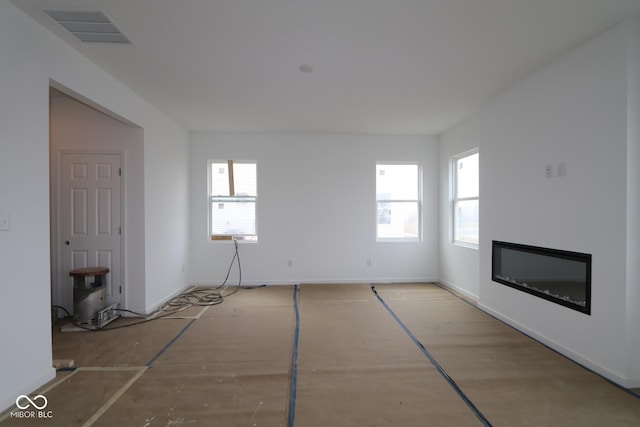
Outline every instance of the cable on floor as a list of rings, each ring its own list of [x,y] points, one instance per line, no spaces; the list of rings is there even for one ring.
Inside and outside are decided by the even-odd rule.
[[[184,292],[168,301],[160,308],[148,315],[138,313],[130,310],[120,309],[116,310],[142,316],[147,316],[147,318],[136,322],[97,329],[76,325],[79,327],[91,331],[104,331],[124,328],[138,325],[159,319],[168,317],[174,314],[194,306],[212,306],[220,304],[228,297],[236,293],[241,289],[254,289],[266,286],[264,285],[249,287],[242,287],[242,270],[237,241],[233,240],[235,247],[233,257],[231,261],[224,280],[221,285],[211,288],[197,288]],[[227,284],[232,268],[237,261],[238,282],[229,292]]]
[[[60,309],[64,311],[65,312],[67,316],[64,318],[69,318],[73,317],[67,309],[61,306],[56,305],[52,305],[51,308],[54,309]]]

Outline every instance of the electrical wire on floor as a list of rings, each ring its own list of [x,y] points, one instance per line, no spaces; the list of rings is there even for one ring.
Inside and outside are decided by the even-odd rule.
[[[212,306],[220,304],[228,297],[236,293],[241,289],[255,289],[266,285],[247,287],[242,287],[242,270],[238,247],[238,242],[234,239],[235,250],[224,280],[221,285],[211,288],[197,288],[184,292],[170,300],[157,310],[148,315],[124,309],[114,309],[118,311],[129,313],[140,316],[147,316],[142,320],[125,324],[97,329],[80,325],[76,326],[91,331],[104,331],[124,328],[138,325],[174,315],[179,312],[194,306]],[[232,269],[235,263],[237,263],[238,273],[238,282],[230,291],[227,284]],[[63,309],[68,314],[66,309],[59,307]]]
[[[216,305],[223,302],[225,298],[234,294],[240,290],[242,278],[242,271],[238,248],[238,242],[233,240],[235,247],[234,255],[228,268],[226,276],[222,284],[213,288],[197,288],[179,295],[168,302],[161,308],[162,312],[175,307],[208,306]],[[238,282],[232,291],[224,294],[231,271],[235,262],[237,262],[239,275]]]
[[[66,308],[65,308],[61,306],[55,305],[50,306],[54,309],[59,309],[63,310],[66,314],[67,316],[64,318],[69,318],[73,317]]]

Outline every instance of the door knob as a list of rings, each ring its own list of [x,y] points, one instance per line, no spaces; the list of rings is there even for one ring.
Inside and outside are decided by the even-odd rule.
[[[68,240],[63,243],[68,246],[70,243]]]

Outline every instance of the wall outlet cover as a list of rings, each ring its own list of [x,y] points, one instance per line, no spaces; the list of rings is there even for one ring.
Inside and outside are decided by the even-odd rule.
[[[6,231],[10,229],[9,218],[9,214],[6,212],[0,212],[0,231]]]

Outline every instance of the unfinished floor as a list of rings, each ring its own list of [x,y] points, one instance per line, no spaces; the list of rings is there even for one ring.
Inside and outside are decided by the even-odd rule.
[[[210,307],[193,307],[174,316],[112,331],[61,333],[59,324],[53,328],[54,359],[74,359],[76,369],[58,372],[57,378],[35,394],[44,394],[51,419],[12,419],[13,408],[2,417],[2,426],[197,426],[356,426],[640,426],[640,398],[636,392],[622,389],[520,333],[436,285],[429,284],[361,285],[317,285],[246,288],[227,298],[224,303]]]

